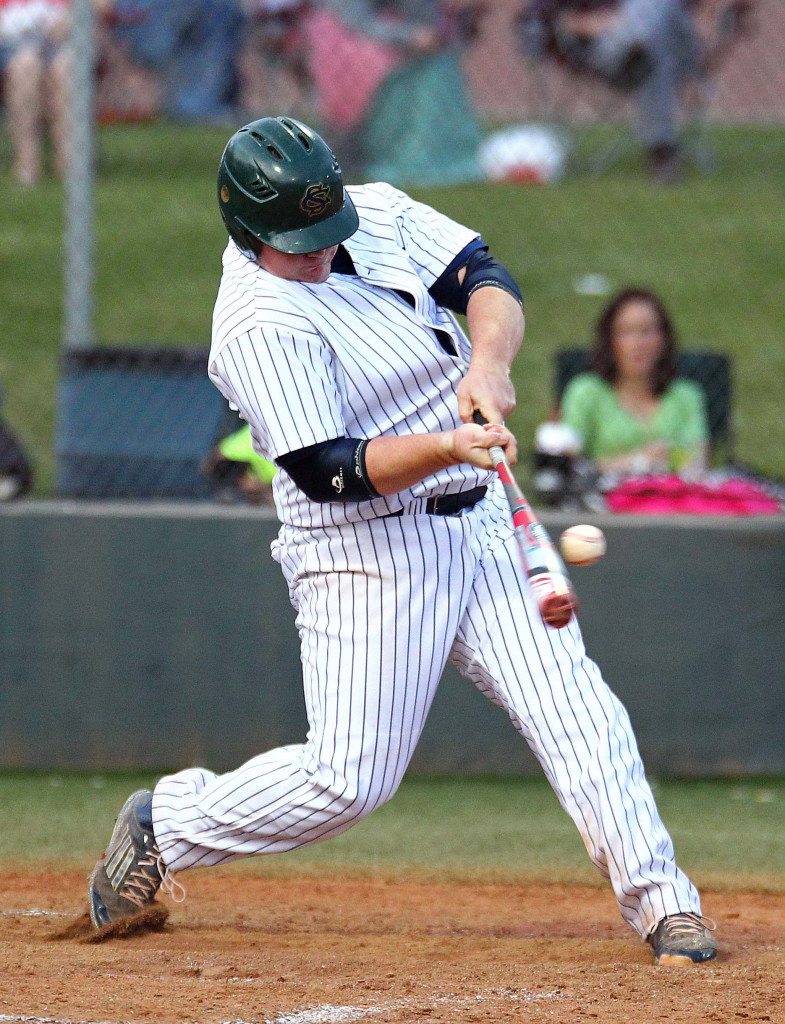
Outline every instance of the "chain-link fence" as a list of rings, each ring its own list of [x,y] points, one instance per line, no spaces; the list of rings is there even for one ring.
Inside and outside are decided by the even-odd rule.
[[[0,290],[9,317],[0,363],[8,418],[32,451],[36,493],[92,497],[210,497],[228,490],[214,475],[216,443],[239,424],[205,376],[210,317],[224,238],[215,207],[214,176],[222,145],[239,124],[272,113],[298,117],[320,130],[339,155],[348,181],[387,180],[478,229],[519,281],[527,301],[528,339],[516,368],[519,406],[512,423],[525,453],[560,393],[554,379],[560,353],[589,344],[594,320],[612,292],[633,281],[662,293],[679,323],[685,348],[718,354],[727,364],[725,437],[734,437],[734,456],[758,470],[781,476],[782,429],[774,395],[785,374],[775,312],[782,265],[781,193],[785,155],[785,5],[772,0],[93,0],[93,52],[73,80],[93,106],[95,139],[78,131],[79,105],[67,102],[66,74],[75,53],[59,19],[68,3],[0,4],[3,87],[2,182],[15,199],[2,213],[7,274]],[[63,299],[45,255],[59,216],[57,183],[71,144],[71,174],[66,211],[70,228]],[[58,380],[50,393],[39,393],[50,372]],[[47,8],[47,23],[34,23],[33,12]],[[54,130],[48,138],[40,131],[47,114]],[[55,298],[43,308],[41,289]]]
[[[210,497],[212,479],[204,458],[217,441],[240,426],[207,376],[206,351],[196,348],[119,347],[66,350],[61,361],[60,412],[57,446],[57,490],[61,496],[100,498]]]

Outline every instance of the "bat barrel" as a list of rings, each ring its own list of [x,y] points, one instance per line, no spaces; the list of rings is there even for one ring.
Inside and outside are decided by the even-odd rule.
[[[562,560],[551,542],[547,532],[535,515],[513,475],[504,450],[501,446],[494,445],[489,448],[489,456],[503,485],[510,508],[515,534],[527,572],[528,581],[543,621],[552,628],[564,628],[577,610],[577,600]],[[487,421],[477,410],[473,416],[476,423],[483,424]]]
[[[551,593],[538,602],[540,613],[544,621],[553,628],[563,628],[569,623],[577,608],[577,603],[573,594],[561,594]]]

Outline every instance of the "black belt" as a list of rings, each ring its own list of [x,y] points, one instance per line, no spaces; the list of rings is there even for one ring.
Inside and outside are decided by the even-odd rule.
[[[484,497],[487,491],[487,486],[481,486],[470,490],[459,492],[437,495],[427,500],[424,512],[431,515],[446,516],[453,515],[464,509],[471,508]],[[403,516],[404,510],[403,509],[390,513],[382,518]]]

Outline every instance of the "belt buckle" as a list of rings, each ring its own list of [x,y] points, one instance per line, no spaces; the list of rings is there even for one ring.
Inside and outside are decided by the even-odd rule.
[[[438,495],[438,494],[431,499],[431,514],[438,515],[442,514],[438,511],[439,505],[441,500],[444,495]]]

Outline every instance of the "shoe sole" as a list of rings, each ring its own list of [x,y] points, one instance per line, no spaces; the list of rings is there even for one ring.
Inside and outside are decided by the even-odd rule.
[[[678,967],[694,967],[710,962],[716,958],[716,951],[710,956],[699,959],[693,959],[689,954],[669,953],[664,953],[655,959],[655,964],[659,966]]]
[[[98,917],[98,911],[97,904],[100,903],[102,910],[106,910],[104,902],[96,885],[97,877],[104,865],[104,858],[102,857],[95,866],[89,878],[87,890],[88,894],[88,906],[90,918],[95,929],[98,930],[108,925],[112,920],[103,920]]]

